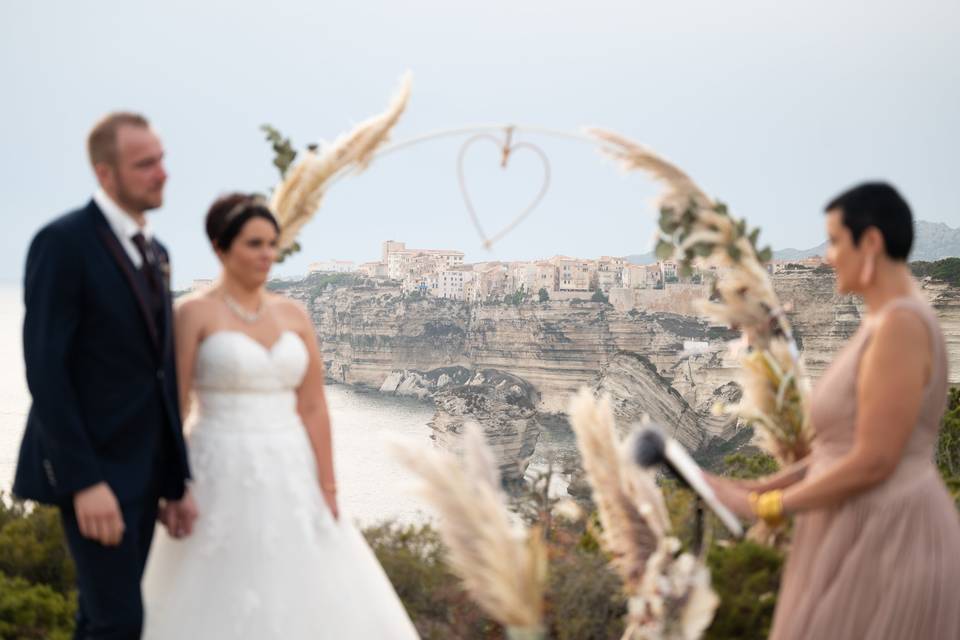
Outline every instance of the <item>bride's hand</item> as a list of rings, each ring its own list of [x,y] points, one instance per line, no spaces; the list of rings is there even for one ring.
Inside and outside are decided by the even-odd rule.
[[[339,520],[339,514],[335,487],[325,487],[321,485],[321,488],[323,496],[328,508],[333,516],[335,520]]]

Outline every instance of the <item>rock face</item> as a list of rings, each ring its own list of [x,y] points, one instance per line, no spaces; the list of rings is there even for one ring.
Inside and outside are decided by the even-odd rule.
[[[594,390],[598,394],[609,394],[619,428],[626,430],[630,424],[640,422],[647,418],[660,425],[670,434],[692,451],[700,449],[707,435],[699,424],[696,412],[657,370],[655,366],[644,356],[627,352],[615,355],[599,374]]]
[[[923,284],[924,290],[937,313],[945,337],[950,367],[949,375],[951,382],[956,383],[960,380],[960,289],[950,286],[945,283],[926,280]]]
[[[536,407],[537,393],[533,387],[517,377],[494,370],[476,372],[466,384],[451,384],[436,392],[433,397],[437,412],[428,424],[433,431],[432,438],[442,448],[457,451],[461,449],[460,441],[465,423],[471,421],[478,423],[482,428],[488,444],[498,460],[501,476],[507,485],[519,483],[534,453],[540,433]]]
[[[536,440],[536,430],[528,426],[527,404],[512,404],[502,388],[471,384],[478,372],[493,370],[516,379],[533,408],[542,412],[563,412],[570,394],[583,385],[613,395],[620,420],[628,423],[646,414],[672,428],[683,443],[694,450],[712,446],[712,441],[740,437],[735,426],[709,412],[716,401],[736,401],[738,364],[728,354],[727,343],[738,334],[672,310],[668,286],[654,310],[621,311],[605,303],[553,301],[520,305],[473,305],[433,298],[404,298],[395,286],[371,286],[312,290],[305,286],[288,288],[288,294],[303,300],[310,308],[321,344],[328,379],[400,394],[434,398],[439,409],[433,425],[438,442],[447,442],[476,407],[491,416],[501,409],[507,412],[511,435],[503,424],[488,421],[489,434],[500,433],[505,457],[507,449],[524,461]],[[827,270],[784,271],[773,278],[782,302],[792,305],[790,315],[810,376],[816,381],[859,325],[865,312],[859,300],[835,293],[833,275]],[[960,289],[943,283],[926,280],[921,284],[937,313],[948,343],[951,382],[960,383]]]
[[[583,385],[590,385],[619,352],[641,353],[664,375],[672,379],[672,371],[681,360],[685,340],[707,340],[719,351],[734,334],[696,318],[669,313],[620,312],[602,303],[551,302],[519,306],[497,305],[471,306],[461,303],[430,298],[414,300],[402,299],[396,289],[339,289],[312,296],[302,291],[313,312],[329,380],[380,389],[394,371],[461,367],[468,370],[493,369],[510,372],[533,385],[541,394],[540,409],[562,411],[570,394]]]
[[[645,356],[694,407],[717,388],[735,378],[736,363],[726,356],[726,341],[737,335],[692,316],[667,312],[619,311],[601,303],[550,302],[521,305],[472,305],[431,298],[412,300],[402,298],[395,287],[296,292],[310,305],[322,344],[328,378],[341,382],[380,388],[394,370],[431,370],[449,366],[472,370],[489,368],[507,371],[533,384],[541,393],[541,408],[557,411],[564,409],[567,395],[583,384],[589,385],[618,353],[631,352]],[[835,294],[833,277],[829,272],[799,271],[779,273],[773,280],[782,300],[793,305],[790,315],[811,377],[819,378],[843,343],[854,333],[863,316],[860,300]],[[928,281],[923,284],[938,314],[951,347],[951,381],[960,383],[960,291],[946,284]],[[684,344],[691,341],[707,343],[700,353],[684,353]]]
[[[379,388],[379,392],[423,399],[431,397],[438,391],[452,385],[465,385],[474,377],[474,372],[463,367],[455,366],[453,367],[443,367],[427,371],[421,371],[405,369],[392,371],[386,378]]]
[[[406,369],[391,372],[380,387],[379,392],[431,400],[435,406],[435,413],[428,425],[432,430],[431,437],[439,447],[458,452],[464,426],[468,422],[475,422],[482,427],[487,441],[499,463],[501,476],[507,485],[520,482],[534,453],[541,431],[537,407],[539,395],[536,389],[525,381],[508,373],[491,369],[476,370],[455,366],[423,371]]]

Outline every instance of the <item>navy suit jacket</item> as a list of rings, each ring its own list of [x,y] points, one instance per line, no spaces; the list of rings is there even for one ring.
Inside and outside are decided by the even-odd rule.
[[[24,284],[25,306],[23,341],[27,380],[33,401],[22,441],[13,491],[16,496],[50,504],[69,504],[76,492],[105,480],[122,504],[160,496],[175,499],[182,497],[189,471],[180,418],[173,345],[171,299],[167,282],[163,318],[157,318],[151,310],[144,277],[134,266],[94,201],[55,220],[36,234],[28,253]],[[169,263],[165,249],[156,242],[154,248],[167,275]]]

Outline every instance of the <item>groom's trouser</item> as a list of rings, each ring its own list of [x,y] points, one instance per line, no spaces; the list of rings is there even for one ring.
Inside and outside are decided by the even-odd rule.
[[[140,640],[143,623],[143,608],[141,592],[141,579],[152,539],[157,515],[157,497],[121,506],[125,528],[121,544],[112,548],[81,536],[73,506],[60,508],[67,541],[76,566],[79,603],[74,640]]]

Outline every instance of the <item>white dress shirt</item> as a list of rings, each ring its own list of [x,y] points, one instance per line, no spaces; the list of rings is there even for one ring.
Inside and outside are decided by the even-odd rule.
[[[93,195],[93,199],[105,217],[109,225],[136,268],[140,269],[143,261],[142,256],[131,238],[141,232],[149,244],[152,240],[153,235],[148,222],[141,228],[134,219],[119,206],[110,197],[102,188],[98,188]]]

